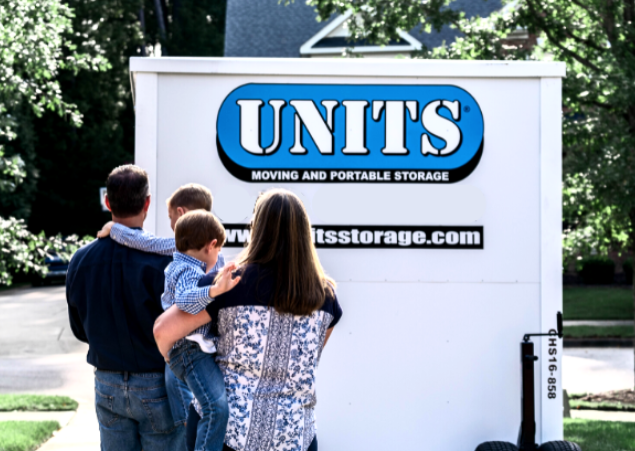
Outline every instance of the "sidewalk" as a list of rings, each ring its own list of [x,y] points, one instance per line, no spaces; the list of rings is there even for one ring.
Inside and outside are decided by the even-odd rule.
[[[584,393],[593,393],[632,388],[634,381],[634,357],[632,348],[564,348],[563,369],[563,387],[569,394]]]
[[[635,322],[632,320],[600,320],[602,321],[594,320],[570,320],[566,321],[562,321],[564,326],[595,326],[599,327],[614,326],[632,326]]]
[[[588,410],[571,410],[571,417],[578,419],[586,419],[608,421],[635,422],[635,412],[618,412],[610,411]]]
[[[94,405],[94,379],[92,367],[86,363],[87,346],[74,338],[69,327],[64,285],[44,288],[9,290],[0,293],[0,393],[18,393],[66,395],[79,402],[78,412],[5,412],[0,415],[0,421],[13,420],[56,420],[64,427],[37,451],[61,450],[96,451],[100,450],[99,431]]]

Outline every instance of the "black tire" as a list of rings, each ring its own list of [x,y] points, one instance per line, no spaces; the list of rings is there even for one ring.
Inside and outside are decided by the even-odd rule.
[[[485,442],[481,444],[477,447],[475,451],[518,451],[518,447],[511,443],[507,442],[495,441],[490,442]]]
[[[579,445],[575,443],[567,441],[552,441],[542,444],[538,449],[538,451],[582,451]]]

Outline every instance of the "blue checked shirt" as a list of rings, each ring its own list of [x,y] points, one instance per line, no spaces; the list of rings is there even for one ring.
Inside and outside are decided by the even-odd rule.
[[[164,255],[173,255],[174,261],[165,268],[165,277],[164,292],[161,299],[163,309],[166,310],[176,303],[180,310],[192,314],[200,313],[213,300],[209,295],[209,287],[198,287],[199,280],[206,274],[207,265],[199,260],[177,251],[174,238],[162,238],[140,229],[132,229],[119,224],[114,224],[111,229],[110,236],[115,242],[137,250]],[[200,327],[187,336],[201,334],[207,341],[212,338],[210,331],[210,322]],[[218,272],[226,264],[223,255],[219,253],[217,261],[211,272]],[[184,340],[179,340],[174,346],[182,344]]]
[[[172,256],[176,252],[175,239],[171,238],[158,237],[146,231],[138,229],[132,229],[117,223],[112,226],[110,233],[111,239],[120,244],[131,248],[146,252],[162,255]],[[219,263],[222,257],[219,254]]]

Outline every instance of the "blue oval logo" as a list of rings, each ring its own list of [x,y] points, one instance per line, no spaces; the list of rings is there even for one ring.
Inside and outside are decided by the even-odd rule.
[[[452,183],[467,177],[479,163],[483,149],[484,124],[481,110],[475,99],[463,89],[448,85],[325,85],[303,84],[247,84],[236,89],[226,97],[218,113],[217,128],[217,148],[223,164],[235,176],[245,181],[326,182],[377,182]]]

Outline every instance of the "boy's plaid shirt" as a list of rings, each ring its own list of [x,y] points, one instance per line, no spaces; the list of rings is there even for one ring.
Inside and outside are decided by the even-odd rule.
[[[162,296],[162,306],[165,311],[176,303],[180,310],[192,314],[200,313],[213,299],[209,297],[209,287],[198,287],[198,282],[206,273],[206,264],[194,258],[177,251],[174,238],[166,238],[158,237],[141,229],[132,229],[119,224],[114,224],[111,229],[110,236],[115,242],[137,250],[164,255],[173,255],[174,260],[165,270],[165,279],[164,292]],[[210,330],[210,323],[198,328],[188,335],[201,334],[207,339],[211,339]],[[220,252],[217,261],[212,271],[217,272],[225,266],[224,256]],[[182,343],[184,339],[177,341],[177,345]]]
[[[206,273],[207,264],[180,252],[174,252],[174,261],[165,268],[165,288],[161,299],[164,311],[176,304],[181,311],[195,315],[204,310],[213,300],[209,295],[209,286],[202,287],[198,286],[199,281]],[[211,339],[209,322],[194,331],[188,335],[201,334],[206,338]],[[219,253],[218,259],[212,271],[219,271],[224,265],[224,257]],[[179,340],[176,344],[180,344],[183,340]]]

